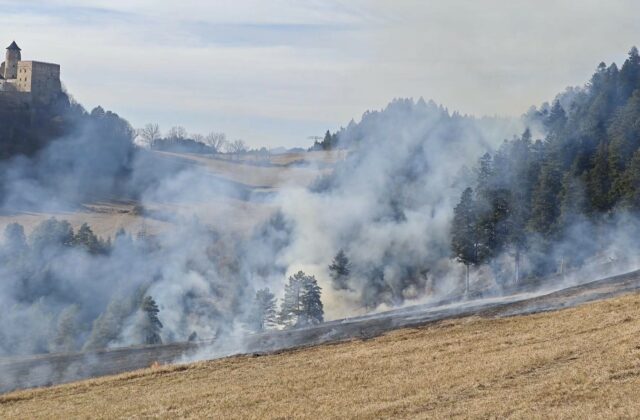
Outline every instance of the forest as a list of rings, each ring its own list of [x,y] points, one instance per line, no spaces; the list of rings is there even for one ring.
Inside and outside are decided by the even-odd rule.
[[[99,238],[86,222],[75,231],[68,221],[51,218],[42,222],[27,236],[22,225],[13,222],[5,228],[0,254],[5,291],[11,295],[17,310],[23,305],[30,309],[4,319],[15,324],[0,327],[0,355],[97,350],[112,347],[115,343],[130,345],[143,344],[150,345],[162,343],[164,305],[159,305],[150,293],[151,285],[160,281],[161,274],[150,275],[148,279],[138,282],[124,282],[125,293],[115,293],[102,310],[95,311],[101,288],[117,287],[118,281],[108,277],[115,274],[111,268],[122,262],[122,254],[136,255],[135,260],[152,259],[164,249],[158,236],[142,231],[133,236],[121,228],[113,238]],[[299,328],[324,322],[324,311],[321,299],[322,291],[315,277],[299,271],[288,278],[284,285],[284,294],[280,304],[268,287],[256,290],[254,300],[245,295],[246,302],[240,302],[234,312],[239,326],[248,332],[260,332],[275,328]],[[200,311],[210,311],[209,326],[216,327],[216,317],[231,315],[216,313],[221,309],[210,303],[206,296],[197,296],[195,289],[183,297],[186,312],[194,316]],[[216,330],[212,329],[213,335],[200,337],[195,330],[168,332],[163,335],[171,341],[176,340],[175,332],[190,340],[215,338]],[[18,325],[30,325],[28,331],[33,332],[34,320],[41,328],[37,335],[25,335]],[[219,266],[224,265],[223,259],[211,254],[212,262]],[[173,317],[172,311],[181,309],[166,307],[167,316]],[[107,273],[102,274],[104,263],[111,267]],[[124,269],[128,271],[135,269],[133,265]],[[60,265],[69,267],[66,271]]]
[[[518,282],[521,276],[542,276],[560,269],[580,265],[606,248],[608,229],[622,220],[628,233],[639,229],[635,217],[640,209],[640,66],[638,50],[633,46],[621,68],[601,63],[585,88],[570,89],[557,97],[552,106],[530,110],[527,117],[543,124],[545,136],[536,140],[528,127],[521,136],[505,141],[496,151],[480,156],[472,178],[455,208],[451,232],[451,247],[456,258],[468,267],[482,265],[508,250],[516,265],[514,282]],[[531,261],[529,271],[520,273],[519,264],[524,254]],[[559,255],[549,251],[561,244],[566,244]]]

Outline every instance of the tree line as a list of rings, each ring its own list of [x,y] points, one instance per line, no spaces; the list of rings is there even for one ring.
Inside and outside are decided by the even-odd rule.
[[[109,237],[104,239],[96,235],[88,224],[84,223],[75,231],[68,221],[51,218],[40,222],[27,237],[21,223],[11,223],[6,226],[4,232],[4,240],[0,249],[0,261],[6,273],[17,276],[17,284],[6,283],[6,287],[13,287],[14,298],[19,302],[31,302],[36,305],[43,300],[58,296],[62,300],[73,300],[73,293],[65,279],[55,278],[49,267],[57,262],[65,252],[78,252],[82,255],[104,258],[114,251],[114,245],[128,243],[133,246],[133,238],[122,228],[116,233],[114,241]],[[131,330],[131,334],[139,344],[162,344],[160,333],[163,326],[158,317],[159,309],[153,297],[146,295],[146,287],[140,287],[132,294],[122,299],[112,302],[105,312],[94,320],[90,333],[83,340],[81,332],[86,330],[86,326],[80,325],[81,302],[68,304],[60,313],[51,331],[42,335],[49,338],[49,342],[41,345],[50,352],[65,352],[74,351],[80,348],[84,350],[95,350],[105,348],[109,343],[118,338],[119,333],[126,318],[134,314],[134,320]],[[141,248],[147,240],[146,236],[138,235]],[[89,262],[94,260],[83,260]]]
[[[454,257],[467,266],[467,283],[469,267],[489,263],[497,256],[506,252],[511,253],[515,264],[513,281],[517,283],[521,277],[520,262],[523,254],[533,263],[529,275],[544,275],[558,269],[558,264],[565,266],[578,266],[604,246],[598,242],[598,229],[620,214],[636,214],[640,209],[640,59],[637,48],[633,47],[622,67],[601,63],[585,88],[568,90],[557,97],[552,105],[530,110],[527,116],[530,121],[538,121],[544,129],[544,137],[534,140],[530,130],[526,129],[522,135],[504,142],[499,149],[480,158],[474,175],[463,192],[455,208],[451,232],[451,247]],[[558,258],[548,254],[551,247],[566,240],[577,225],[589,229],[579,236],[579,241]]]
[[[180,152],[220,154],[225,153],[237,155],[248,153],[250,152],[249,148],[243,140],[239,139],[231,141],[227,140],[226,134],[221,132],[211,132],[205,135],[198,133],[189,134],[185,128],[181,126],[176,126],[172,127],[163,135],[158,124],[151,123],[142,128],[137,131],[137,135],[143,143],[152,149],[159,150]]]

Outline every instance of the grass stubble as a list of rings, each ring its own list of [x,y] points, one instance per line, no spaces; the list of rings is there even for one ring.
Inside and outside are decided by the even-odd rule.
[[[0,418],[219,418],[609,418],[640,418],[640,293],[559,311],[506,318],[465,318],[443,321],[417,328],[399,330],[365,341],[358,340],[261,356],[242,356],[185,365],[165,366],[47,388],[14,392],[0,397]]]

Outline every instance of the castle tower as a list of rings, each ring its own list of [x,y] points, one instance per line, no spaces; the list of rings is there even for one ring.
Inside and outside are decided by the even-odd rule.
[[[21,61],[21,50],[15,42],[14,40],[11,45],[7,49],[5,58],[4,79],[17,79],[17,74],[18,62]]]

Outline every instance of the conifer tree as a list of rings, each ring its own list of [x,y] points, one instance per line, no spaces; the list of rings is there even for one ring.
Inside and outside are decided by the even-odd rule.
[[[622,191],[622,206],[634,212],[640,211],[640,149],[634,153],[632,160],[624,174],[621,191]]]
[[[118,340],[123,326],[128,318],[135,315],[140,310],[146,291],[145,285],[134,290],[133,293],[126,295],[114,295],[103,313],[93,321],[91,333],[84,344],[82,350],[87,351],[106,348],[110,343]]]
[[[163,326],[158,317],[159,309],[154,299],[150,296],[145,296],[142,302],[141,309],[144,316],[142,320],[141,330],[144,338],[144,344],[150,345],[163,344],[160,336],[160,332]]]
[[[557,162],[552,157],[545,159],[540,172],[540,176],[536,187],[533,193],[531,207],[532,211],[529,226],[533,231],[540,233],[544,236],[549,236],[556,221],[559,214],[558,197],[561,187],[561,182],[562,172]]]
[[[331,150],[332,148],[332,136],[329,130],[327,130],[325,134],[325,136],[322,143],[321,142],[323,150]]]
[[[28,248],[23,226],[17,223],[11,223],[6,226],[4,233],[4,245],[7,252],[11,255],[20,254]]]
[[[278,319],[281,324],[285,326],[292,326],[296,325],[302,312],[302,302],[303,284],[305,275],[301,270],[299,272],[289,277],[288,282],[285,286],[285,291]]]
[[[277,322],[276,315],[276,300],[274,294],[267,288],[257,291],[249,317],[249,324],[251,329],[256,332],[261,332],[274,326]]]
[[[70,352],[74,350],[76,345],[77,323],[78,309],[77,305],[71,305],[63,310],[60,314],[58,318],[56,331],[50,346],[50,352]]]
[[[479,159],[478,166],[477,178],[478,180],[476,190],[478,197],[484,198],[485,196],[491,188],[493,177],[493,159],[490,153],[486,153]]]
[[[93,232],[87,223],[83,223],[76,233],[74,237],[74,244],[80,246],[84,248],[90,253],[95,254],[101,252],[102,250],[101,242],[98,238]]]
[[[560,206],[559,227],[560,229],[564,229],[576,222],[581,215],[585,214],[586,207],[584,182],[581,178],[576,177],[573,173],[569,172],[563,177]]]
[[[627,59],[620,70],[620,89],[623,100],[631,96],[634,91],[640,87],[640,56],[637,48],[635,46],[630,49]]]
[[[331,276],[333,282],[332,283],[334,288],[340,290],[349,290],[348,282],[350,273],[350,263],[348,258],[342,249],[336,254],[333,260],[331,265],[329,265],[330,276]]]
[[[41,250],[49,246],[73,246],[74,232],[69,222],[65,220],[59,221],[53,217],[40,223],[31,233],[29,239],[34,249]]]
[[[451,230],[451,246],[454,257],[466,266],[465,289],[466,294],[469,290],[469,267],[477,263],[478,259],[477,211],[473,197],[473,190],[467,187],[462,194],[460,202],[454,209],[454,217]]]
[[[593,160],[593,166],[588,175],[587,187],[589,194],[591,208],[597,212],[601,212],[609,210],[612,204],[610,200],[611,185],[609,160],[608,155],[608,143],[605,139],[599,145]]]
[[[530,216],[530,206],[535,180],[537,176],[535,157],[532,151],[533,146],[531,132],[528,127],[523,133],[520,139],[516,139],[512,147],[510,156],[513,161],[512,164],[513,172],[508,175],[512,183],[510,194],[511,201],[509,219],[508,224],[509,228],[507,241],[512,248],[514,257],[514,283],[518,284],[520,276],[520,267],[521,253],[525,248],[527,243],[526,238],[526,224]]]
[[[281,307],[279,318],[279,322],[285,326],[292,327],[296,327],[323,322],[324,317],[323,305],[321,301],[321,289],[318,285],[314,276],[309,276],[300,270],[299,272],[289,277],[288,282],[285,286],[285,295]]]
[[[314,276],[305,276],[301,301],[303,310],[301,324],[304,325],[315,325],[324,322],[324,311],[321,299],[321,289]]]

